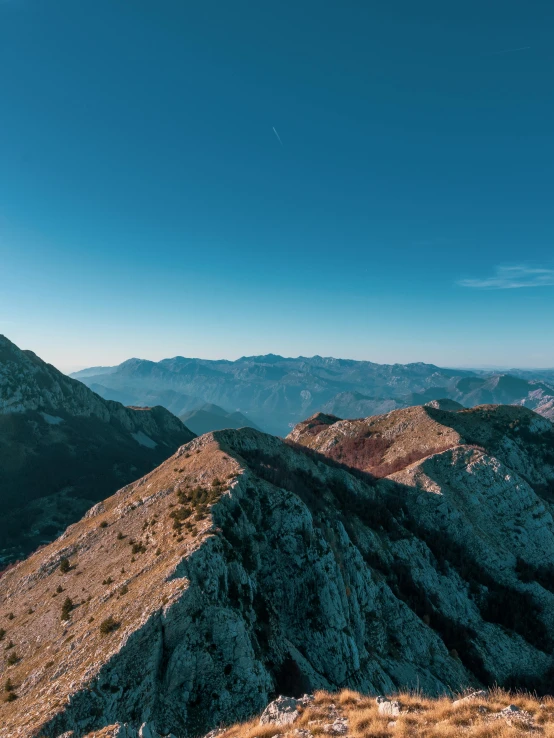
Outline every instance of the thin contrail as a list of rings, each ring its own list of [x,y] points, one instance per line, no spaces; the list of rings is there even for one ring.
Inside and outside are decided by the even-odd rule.
[[[511,48],[492,52],[488,52],[492,55],[504,54],[507,53],[520,51],[529,49],[532,47],[526,46],[525,47]]]
[[[283,144],[278,133],[275,128],[276,127],[272,127],[275,134],[278,140],[281,145],[282,147],[283,145]]]

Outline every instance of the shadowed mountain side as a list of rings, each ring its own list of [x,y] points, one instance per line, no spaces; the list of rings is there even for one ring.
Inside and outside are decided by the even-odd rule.
[[[22,351],[4,337],[0,337],[0,495],[2,506],[0,522],[0,559],[9,560],[18,557],[51,540],[84,513],[94,503],[155,467],[194,436],[178,419],[162,407],[146,408],[127,408],[116,402],[104,400],[78,381],[68,378],[30,352]]]

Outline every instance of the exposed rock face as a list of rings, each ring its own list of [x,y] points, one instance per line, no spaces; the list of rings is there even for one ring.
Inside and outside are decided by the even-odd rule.
[[[155,467],[195,435],[164,408],[140,409],[126,408],[118,403],[104,400],[80,383],[67,377],[29,351],[22,351],[4,337],[0,335],[0,494],[2,506],[2,519],[0,523],[0,558],[15,558],[58,535],[70,523],[78,519],[90,505]]]
[[[551,424],[523,408],[481,408],[469,414],[418,407],[382,418],[379,432],[394,435],[398,459],[419,447],[410,437],[420,429],[419,449],[431,449],[431,454],[379,481],[301,446],[249,429],[216,432],[191,441],[151,474],[118,492],[54,542],[0,579],[0,620],[17,659],[2,664],[1,680],[11,677],[18,698],[2,706],[0,736],[55,738],[70,729],[76,738],[116,723],[137,731],[145,722],[154,734],[195,735],[261,712],[274,695],[298,696],[320,688],[332,690],[347,686],[378,695],[413,686],[431,694],[494,682],[551,690],[554,607],[554,526],[544,486],[553,480]],[[319,433],[295,432],[296,441],[319,439],[324,448],[336,437],[355,437],[358,426],[328,418]],[[433,454],[437,433],[448,449]],[[377,419],[368,419],[369,428],[375,431]]]
[[[299,701],[291,697],[280,696],[266,707],[260,718],[260,724],[265,724],[288,725],[296,721],[299,716]]]

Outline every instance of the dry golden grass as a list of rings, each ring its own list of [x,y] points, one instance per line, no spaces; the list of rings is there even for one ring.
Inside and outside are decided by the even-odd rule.
[[[71,526],[63,537],[37,552],[5,574],[0,581],[0,626],[5,632],[0,647],[0,679],[3,685],[9,677],[14,687],[14,700],[8,701],[0,694],[0,738],[25,738],[39,734],[42,726],[61,710],[72,694],[85,686],[146,618],[171,605],[186,592],[188,581],[174,576],[177,565],[200,546],[213,527],[208,504],[201,517],[194,516],[194,528],[176,531],[172,514],[179,506],[177,489],[201,486],[213,491],[213,479],[226,479],[226,484],[216,487],[222,495],[241,468],[208,436],[194,440],[157,469],[104,501],[103,509]],[[104,632],[100,625],[111,618],[119,626]],[[68,619],[61,619],[66,598],[72,603]],[[60,565],[63,559],[69,560],[69,568]],[[13,652],[13,663],[8,660]]]
[[[483,697],[479,697],[455,704],[455,698],[444,697],[429,698],[417,693],[402,692],[389,698],[400,702],[401,715],[394,717],[379,714],[376,699],[347,689],[335,694],[322,691],[316,693],[312,704],[300,712],[300,716],[292,726],[260,726],[258,718],[247,723],[234,725],[222,734],[220,738],[271,738],[275,735],[292,736],[294,730],[303,729],[320,738],[328,738],[324,726],[335,720],[338,715],[348,719],[348,738],[521,738],[525,736],[534,736],[542,738],[554,738],[554,697],[539,698],[525,693],[512,693],[496,688]],[[513,716],[505,717],[498,713],[510,705],[514,705],[520,709]]]

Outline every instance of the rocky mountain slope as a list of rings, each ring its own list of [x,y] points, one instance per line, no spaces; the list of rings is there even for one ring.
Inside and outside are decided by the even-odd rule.
[[[416,687],[430,694],[493,683],[552,692],[554,632],[554,529],[550,505],[554,472],[554,432],[550,422],[521,407],[487,407],[458,412],[437,407],[415,408],[356,423],[320,415],[301,425],[287,442],[251,429],[218,431],[190,441],[160,467],[97,506],[63,536],[0,578],[0,620],[4,644],[0,683],[11,680],[0,714],[0,736],[53,738],[72,730],[74,738],[118,724],[119,735],[173,734],[179,738],[257,715],[276,694],[297,696],[316,689],[335,690],[348,687],[376,695]],[[360,445],[359,467],[393,465],[388,477],[380,479],[321,454],[309,445],[328,453],[350,440]],[[367,454],[364,439],[384,438],[378,454],[373,441]]]
[[[22,351],[4,337],[0,335],[0,499],[2,506],[0,521],[0,559],[16,558],[53,538],[81,516],[90,506],[158,465],[194,435],[175,417],[162,407],[147,409],[127,408],[115,402],[103,400],[81,383],[67,377],[29,351]]]
[[[244,413],[252,421],[265,430],[283,436],[298,422],[317,411],[335,414],[341,417],[363,417],[447,397],[468,406],[486,403],[524,404],[532,409],[552,415],[554,399],[554,384],[506,375],[447,369],[428,364],[382,365],[371,362],[318,357],[285,358],[275,355],[242,358],[236,361],[212,361],[179,357],[156,362],[132,359],[116,367],[82,371],[72,375],[105,396],[127,402],[132,398],[135,404],[149,404],[154,396],[159,403],[180,415],[206,402]],[[196,403],[177,413],[175,399],[158,398],[159,393],[167,391],[185,397],[181,404]]]

